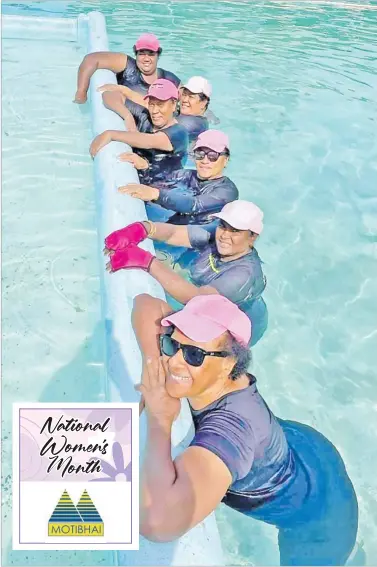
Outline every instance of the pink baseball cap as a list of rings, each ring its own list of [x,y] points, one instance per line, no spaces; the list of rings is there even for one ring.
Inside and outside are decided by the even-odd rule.
[[[170,81],[166,79],[158,79],[149,87],[148,92],[144,99],[146,99],[149,97],[153,97],[160,100],[165,101],[170,99],[174,99],[178,100],[179,96],[178,90],[176,86]]]
[[[212,129],[202,132],[198,137],[194,149],[205,147],[217,152],[220,153],[226,149],[230,150],[229,149],[229,139],[227,135],[223,132],[219,130]]]
[[[241,200],[236,200],[225,205],[219,213],[212,214],[211,216],[219,218],[223,220],[235,229],[242,230],[249,230],[259,235],[263,230],[263,219],[264,215],[261,209],[252,202]]]
[[[135,51],[146,49],[151,51],[156,52],[160,49],[160,44],[158,39],[154,34],[148,33],[143,33],[137,40],[135,44]]]
[[[161,322],[162,326],[166,327],[172,325],[176,327],[191,340],[204,343],[212,340],[220,336],[227,331],[240,343],[247,345],[251,337],[251,324],[250,320],[245,313],[238,308],[235,304],[223,296],[215,294],[213,295],[200,295],[193,298],[185,305],[183,309],[164,318]]]

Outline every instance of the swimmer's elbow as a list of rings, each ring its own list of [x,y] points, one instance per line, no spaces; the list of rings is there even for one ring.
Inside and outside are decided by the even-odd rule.
[[[174,541],[175,537],[170,537],[166,534],[154,527],[143,525],[141,525],[140,530],[140,534],[146,539],[152,542],[157,543],[168,543]]]
[[[145,309],[147,306],[154,302],[155,298],[154,298],[150,295],[146,293],[141,293],[143,294],[138,294],[133,300],[133,311],[137,311]]]
[[[155,300],[150,294],[145,293],[141,293],[134,297],[133,303],[135,307],[137,305],[142,305],[147,302],[149,302]]]
[[[85,69],[90,69],[97,70],[99,63],[98,53],[90,53],[86,55],[85,56],[81,64],[81,67]]]
[[[140,533],[143,537],[152,542],[157,543],[167,543],[172,542],[177,539],[184,534],[176,532],[176,533],[167,530],[167,522],[161,517],[155,519],[148,517],[143,520],[140,525]]]

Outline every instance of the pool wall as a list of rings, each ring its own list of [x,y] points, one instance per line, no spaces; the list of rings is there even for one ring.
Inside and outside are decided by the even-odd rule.
[[[102,315],[105,321],[106,371],[106,401],[139,401],[133,386],[140,381],[141,369],[141,357],[131,324],[131,314],[134,297],[141,293],[147,293],[165,300],[165,295],[160,285],[148,274],[139,270],[121,271],[116,274],[108,274],[105,269],[105,258],[102,254],[104,237],[112,231],[135,221],[147,220],[144,202],[120,194],[116,189],[121,185],[139,181],[136,171],[130,164],[118,162],[117,156],[130,148],[123,143],[112,142],[100,151],[94,160],[94,172],[98,226],[98,249],[100,254]],[[214,514],[210,514],[205,521],[171,544],[156,544],[140,538],[140,551],[116,553],[116,562],[120,565],[224,565],[220,539]],[[109,50],[105,20],[100,12],[93,12],[74,18],[47,18],[15,16],[2,16],[3,38],[41,39],[54,42],[67,41],[77,42],[85,52],[104,51]],[[97,87],[105,83],[116,83],[114,73],[104,70],[97,70],[92,79],[89,96],[93,135],[97,135],[106,129],[125,130],[123,120],[103,106],[101,94],[96,91]],[[173,428],[173,455],[177,454],[190,443],[193,433],[193,426],[187,402],[183,402],[181,413]],[[140,424],[140,438],[141,454],[145,443],[146,423],[143,415]],[[153,253],[154,249],[151,240],[142,245]],[[76,111],[84,113],[85,108],[78,106]],[[76,88],[72,84],[72,94]]]

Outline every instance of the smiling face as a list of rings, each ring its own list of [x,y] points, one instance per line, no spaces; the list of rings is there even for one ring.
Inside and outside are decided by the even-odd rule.
[[[252,247],[257,237],[257,235],[248,230],[239,230],[234,228],[223,220],[221,220],[216,230],[216,244],[217,250],[220,256],[231,260],[234,257],[240,257],[248,253]]]
[[[197,148],[197,150],[201,150],[206,154],[200,159],[196,158],[194,153],[195,164],[199,178],[206,180],[209,179],[214,179],[223,176],[223,171],[229,160],[229,155],[222,155],[217,153],[218,157],[217,157],[216,161],[211,161],[206,153],[208,152],[217,154],[208,148],[204,147],[202,148]],[[196,153],[200,153],[199,151]]]
[[[182,398],[184,397],[193,398],[204,395],[212,391],[221,390],[224,385],[229,379],[229,375],[236,361],[230,356],[225,358],[206,356],[201,366],[196,367],[189,364],[184,360],[182,350],[178,350],[176,354],[169,357],[163,354],[163,362],[166,373],[166,388],[170,396],[177,398]],[[175,329],[171,337],[183,345],[194,345],[206,351],[223,351],[225,346],[226,338],[225,334],[207,343],[198,343],[191,340],[177,329]]]
[[[180,95],[180,110],[181,114],[186,115],[201,116],[205,113],[208,103],[208,98],[204,97],[199,94],[193,93],[186,88],[182,88]]]
[[[176,102],[173,98],[166,101],[163,101],[153,97],[148,97],[148,108],[149,112],[153,125],[159,128],[165,127],[168,123],[172,121],[173,117],[176,107]]]
[[[143,49],[136,52],[136,62],[137,66],[143,75],[152,75],[156,72],[158,60],[158,53],[150,50]]]

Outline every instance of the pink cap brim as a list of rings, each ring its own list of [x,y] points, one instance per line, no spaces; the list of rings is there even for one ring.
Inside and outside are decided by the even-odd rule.
[[[202,316],[197,316],[191,313],[187,313],[183,309],[165,318],[161,321],[161,325],[167,327],[171,325],[175,326],[186,336],[193,341],[205,343],[211,341],[225,333],[228,329],[208,319],[207,320]]]
[[[208,143],[204,142],[198,140],[195,145],[193,149],[203,148],[207,148],[216,152],[220,153],[224,151],[224,150],[229,148],[223,144],[219,144],[207,142]]]
[[[149,98],[154,98],[158,100],[164,101],[171,100],[171,99],[178,100],[175,96],[169,95],[163,96],[165,95],[158,95],[158,96],[155,94],[146,94],[148,95],[144,96],[144,100],[145,100]]]

